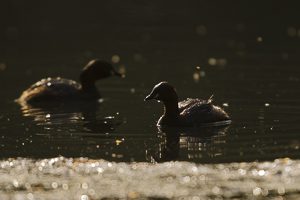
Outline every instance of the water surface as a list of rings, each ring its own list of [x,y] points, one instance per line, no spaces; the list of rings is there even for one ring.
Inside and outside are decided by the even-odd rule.
[[[56,158],[39,160],[21,159],[12,159],[0,162],[1,167],[0,172],[1,179],[0,184],[1,190],[0,195],[1,199],[78,199],[82,200],[93,199],[275,199],[298,199],[300,191],[299,186],[299,169],[300,165],[299,161],[294,161],[287,159],[275,160],[274,162],[248,163],[214,164],[199,165],[189,162],[166,162],[161,164],[141,163],[134,163],[110,162],[102,160],[80,159],[68,159],[61,157]]]
[[[300,109],[298,92],[299,86],[296,76],[300,72],[296,66],[285,66],[251,65],[245,66],[228,63],[225,67],[219,68],[215,66],[204,65],[205,76],[196,81],[192,78],[196,67],[187,60],[187,67],[174,63],[170,67],[163,65],[154,69],[146,64],[128,64],[128,76],[124,79],[119,79],[115,77],[99,82],[99,88],[104,96],[103,103],[83,103],[67,105],[49,105],[41,107],[21,107],[13,101],[18,97],[21,91],[27,87],[26,82],[37,80],[40,73],[32,75],[25,75],[23,79],[12,81],[17,75],[10,73],[8,68],[5,76],[1,80],[7,84],[6,88],[2,91],[3,97],[1,101],[1,140],[2,158],[15,157],[25,157],[38,158],[53,157],[61,155],[68,157],[83,157],[100,158],[115,161],[145,161],[162,160],[164,150],[171,142],[173,150],[172,159],[177,160],[209,163],[214,162],[227,162],[265,160],[271,160],[281,157],[299,158],[299,113]],[[217,129],[158,130],[156,123],[162,112],[162,105],[156,102],[144,102],[143,99],[156,83],[161,80],[167,80],[175,85],[181,99],[192,97],[207,98],[214,93],[215,104],[220,105],[231,115],[233,122],[229,127]],[[61,68],[50,68],[58,73]],[[170,73],[166,73],[165,69],[171,69]],[[79,72],[80,67],[74,69]],[[143,75],[146,69],[148,74]],[[140,74],[144,80],[134,80],[141,79]]]
[[[300,60],[299,3],[278,1],[224,2],[191,0],[187,2],[167,1],[107,1],[37,2],[18,1],[2,1],[0,16],[4,21],[0,29],[0,199],[100,199],[104,198],[179,199],[186,197],[190,199],[284,199],[299,199],[300,95]],[[42,78],[59,76],[77,80],[82,67],[90,60],[96,58],[111,61],[116,68],[127,74],[125,79],[114,77],[99,81],[97,85],[103,97],[100,102],[85,102],[37,106],[19,105],[14,102],[26,88]],[[181,101],[187,98],[208,98],[213,94],[215,104],[224,108],[232,118],[233,123],[228,127],[179,129],[180,128],[160,129],[155,125],[162,112],[162,105],[156,102],[143,102],[144,97],[151,91],[152,87],[160,81],[168,81],[176,87]]]

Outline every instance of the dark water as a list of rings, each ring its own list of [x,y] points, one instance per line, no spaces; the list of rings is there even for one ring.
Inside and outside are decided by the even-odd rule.
[[[270,5],[267,1],[262,4],[224,3],[219,4],[202,1],[192,1],[183,4],[174,2],[154,3],[143,1],[129,1],[126,5],[116,1],[109,1],[84,3],[78,0],[70,4],[55,4],[36,2],[32,5],[21,1],[7,1],[3,7],[5,16],[9,16],[1,29],[0,66],[0,140],[1,158],[17,157],[44,158],[59,156],[101,158],[111,161],[159,161],[176,160],[209,163],[264,160],[271,160],[282,157],[299,159],[300,136],[300,93],[300,72],[299,63],[300,25],[297,19],[296,5],[274,2]],[[122,79],[114,77],[99,82],[98,86],[104,98],[103,102],[98,104],[90,103],[59,105],[49,105],[45,108],[31,107],[21,107],[13,101],[31,84],[44,77],[61,76],[77,80],[82,66],[92,58],[98,58],[115,61],[115,67],[126,72],[126,78]],[[212,128],[185,130],[178,129],[160,130],[156,127],[156,123],[162,112],[162,104],[142,101],[155,84],[166,79],[176,87],[181,99],[189,97],[209,98],[214,93],[215,104],[223,106],[233,119],[233,124],[224,128]],[[200,66],[200,71],[195,67]]]

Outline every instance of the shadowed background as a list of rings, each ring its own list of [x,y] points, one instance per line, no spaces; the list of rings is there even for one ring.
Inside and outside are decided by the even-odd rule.
[[[299,3],[276,1],[186,1],[82,1],[36,1],[14,0],[0,2],[0,135],[2,157],[48,157],[60,155],[76,157],[87,156],[122,161],[138,160],[143,161],[150,161],[175,142],[173,159],[201,162],[220,162],[266,160],[282,157],[299,158],[299,102],[299,73],[300,27],[298,7]],[[61,108],[57,110],[35,110],[31,108],[25,108],[25,115],[13,101],[32,83],[47,76],[61,76],[77,80],[81,69],[92,58],[100,58],[113,62],[115,67],[126,72],[126,79],[111,78],[99,82],[98,87],[105,99],[99,107],[72,109]],[[161,113],[161,105],[154,102],[142,102],[145,95],[152,89],[153,85],[162,80],[167,80],[176,87],[181,98],[194,97],[207,98],[214,93],[216,104],[224,106],[235,122],[225,130],[204,131],[215,135],[203,138],[185,136],[174,140],[165,136],[154,126]]]

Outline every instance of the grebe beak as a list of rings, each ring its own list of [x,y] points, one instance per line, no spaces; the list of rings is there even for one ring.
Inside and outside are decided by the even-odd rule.
[[[123,78],[125,78],[125,74],[120,73],[114,70],[113,73],[113,75]]]
[[[147,96],[146,97],[144,100],[145,101],[151,100],[156,99],[154,100],[159,100],[159,95],[156,93],[153,92]]]
[[[145,101],[151,100],[153,98],[149,95],[147,96],[146,97],[144,100]]]

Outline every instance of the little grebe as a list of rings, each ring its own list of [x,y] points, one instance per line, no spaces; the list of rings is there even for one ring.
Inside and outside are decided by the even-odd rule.
[[[149,95],[144,100],[149,100],[153,99],[161,101],[164,103],[164,114],[160,118],[157,124],[159,126],[201,126],[212,125],[210,126],[226,125],[232,123],[227,113],[221,108],[212,104],[212,98],[207,100],[195,99],[191,99],[189,98],[183,101],[178,102],[178,98],[177,94],[175,90],[169,83],[165,82],[161,82],[155,86]]]
[[[87,100],[98,99],[101,97],[95,85],[95,82],[100,79],[101,79],[115,75],[118,76],[123,76],[115,70],[111,64],[105,61],[99,60],[91,60],[83,69],[80,75],[80,80],[81,84],[75,81],[58,77],[53,78],[49,78],[43,79],[30,86],[27,90],[24,91],[21,95],[16,101],[20,103],[29,103],[29,104],[42,102],[47,101],[60,101],[83,100]]]

